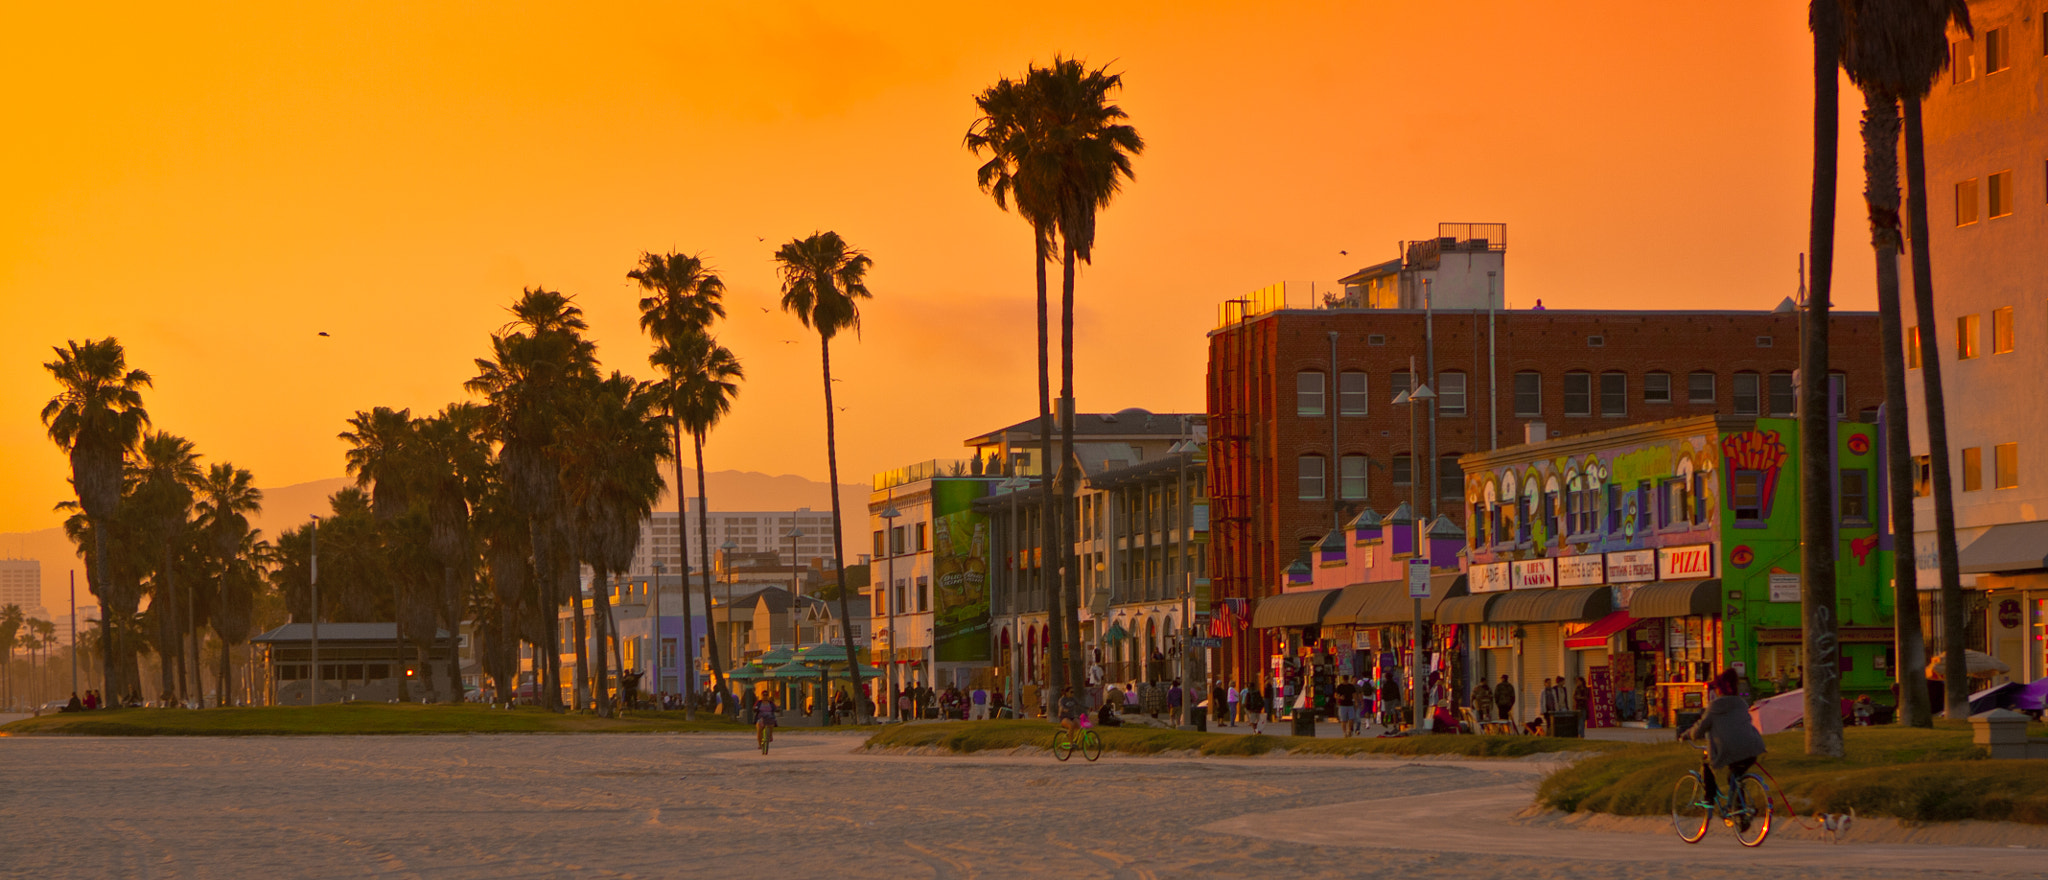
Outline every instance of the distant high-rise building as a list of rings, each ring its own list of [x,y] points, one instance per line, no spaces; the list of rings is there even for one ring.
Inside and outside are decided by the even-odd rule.
[[[0,606],[19,605],[24,613],[42,612],[41,578],[40,561],[31,559],[0,559]]]

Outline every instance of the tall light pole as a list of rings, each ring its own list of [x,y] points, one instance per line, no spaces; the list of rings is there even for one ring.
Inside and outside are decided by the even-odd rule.
[[[790,540],[792,547],[791,575],[792,579],[791,599],[789,612],[793,649],[801,649],[801,639],[800,622],[798,617],[800,590],[798,579],[798,540],[805,535],[801,528],[793,526],[785,536]]]
[[[729,537],[720,546],[725,585],[725,593],[724,600],[727,629],[725,643],[728,650],[728,660],[720,661],[728,670],[736,668],[739,652],[733,636],[731,625],[731,588],[732,584],[731,553],[739,546]]]
[[[70,573],[70,608],[69,625],[72,685],[71,690],[74,695],[78,692],[78,657],[77,632],[76,576],[75,570]]]
[[[1421,483],[1415,465],[1418,457],[1415,453],[1418,439],[1417,418],[1418,402],[1432,401],[1436,395],[1425,383],[1411,381],[1413,391],[1405,390],[1394,399],[1394,405],[1408,405],[1410,417],[1411,501],[1411,521],[1414,537],[1414,553],[1416,558],[1427,560],[1423,522],[1419,509],[1419,490]],[[1412,679],[1409,689],[1414,730],[1421,730],[1425,713],[1423,698],[1426,688],[1422,656],[1422,599],[1416,596],[1412,601],[1410,670]],[[1414,359],[1411,355],[1410,374],[1414,378]]]
[[[652,620],[654,687],[658,694],[664,692],[662,669],[662,626],[660,608],[661,578],[665,571],[665,564],[657,558],[652,564],[655,574],[652,585]],[[679,671],[678,687],[686,701],[695,699],[695,692],[683,686],[682,677]],[[689,617],[687,587],[684,589],[686,622]],[[679,526],[679,541],[687,541],[686,536],[681,535]],[[689,638],[686,625],[685,638]],[[659,551],[651,549],[651,553]]]
[[[896,603],[894,572],[895,547],[894,543],[893,521],[902,514],[890,504],[877,515],[884,520],[884,549],[887,560],[883,594],[889,637],[889,652],[885,662],[887,674],[887,688],[884,698],[889,704],[886,712],[899,721],[905,720],[896,714],[894,703],[898,686],[897,652]]]
[[[309,615],[311,627],[310,646],[310,670],[309,707],[318,704],[319,671],[318,649],[319,645],[319,615],[317,536],[318,516],[312,515],[309,535],[309,566],[310,608]],[[403,675],[403,660],[401,656],[395,670],[397,674]]]

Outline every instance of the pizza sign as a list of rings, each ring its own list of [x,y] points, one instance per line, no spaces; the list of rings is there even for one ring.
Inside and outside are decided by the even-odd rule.
[[[1701,544],[1659,549],[1659,578],[1665,580],[1705,579],[1713,576],[1714,561],[1713,544]]]

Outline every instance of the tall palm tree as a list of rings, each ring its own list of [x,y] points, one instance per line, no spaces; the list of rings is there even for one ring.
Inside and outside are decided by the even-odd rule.
[[[477,556],[472,529],[473,508],[490,478],[489,447],[485,439],[486,417],[482,407],[459,402],[448,406],[435,416],[415,420],[414,429],[423,447],[419,462],[419,490],[429,530],[428,549],[441,571],[441,589],[435,604],[438,620],[451,634],[458,633],[466,611]],[[451,701],[460,702],[463,696],[457,652],[450,651],[444,668]]]
[[[1045,143],[1033,152],[1048,167],[1061,245],[1062,279],[1061,330],[1062,338],[1060,497],[1062,575],[1060,587],[1067,640],[1068,681],[1083,681],[1078,636],[1079,563],[1073,539],[1079,473],[1074,455],[1073,320],[1077,262],[1091,262],[1096,238],[1096,215],[1120,192],[1123,181],[1133,178],[1132,159],[1144,150],[1144,142],[1134,127],[1124,122],[1128,115],[1109,98],[1122,84],[1120,74],[1109,73],[1107,67],[1090,70],[1077,59],[1056,57],[1051,67],[1034,69],[1027,78]]]
[[[399,518],[408,512],[421,456],[410,410],[378,406],[369,411],[359,411],[347,420],[353,430],[341,432],[337,437],[352,444],[346,455],[346,472],[355,478],[357,486],[370,490],[371,510],[380,527],[381,537],[387,545],[394,545]],[[395,570],[390,586],[393,591],[394,654],[402,659],[406,640],[406,579],[409,572]],[[410,702],[410,690],[401,659],[393,676],[399,702]],[[385,558],[393,563],[405,557],[394,552]]]
[[[1807,658],[1805,688],[1806,749],[1809,754],[1842,755],[1842,744],[1834,558],[1836,553],[1832,465],[1833,461],[1828,348],[1837,178],[1838,69],[1842,24],[1839,0],[1812,0],[1809,15],[1814,42],[1813,178],[1811,192],[1809,250],[1812,270],[1802,337],[1799,462],[1801,493],[1802,628]]]
[[[18,604],[0,605],[0,704],[11,705],[15,702],[13,693],[12,668],[13,655],[20,642],[20,634],[25,622],[24,612]]]
[[[538,603],[532,610],[554,660],[546,670],[546,706],[560,708],[560,641],[556,610],[570,599],[580,614],[570,522],[561,491],[554,436],[579,384],[596,378],[595,345],[581,335],[588,329],[579,307],[558,292],[531,287],[510,308],[515,319],[492,337],[492,357],[476,359],[479,374],[464,384],[469,391],[483,395],[489,410],[490,435],[498,444],[497,469],[511,507],[527,513]]]
[[[219,575],[215,606],[210,617],[211,625],[220,642],[220,653],[218,670],[219,694],[218,706],[229,707],[234,706],[232,650],[236,646],[246,643],[252,634],[257,602],[262,587],[264,569],[272,554],[270,544],[262,540],[260,530],[248,529],[234,541],[234,550],[225,560]]]
[[[217,634],[223,634],[223,670],[227,663],[228,642],[224,633],[229,629],[219,617],[226,602],[237,602],[237,611],[247,612],[242,596],[229,594],[246,585],[246,574],[236,570],[253,562],[244,555],[254,555],[259,538],[249,526],[249,517],[261,511],[263,492],[255,487],[252,472],[222,461],[211,465],[197,486],[197,527],[203,538],[203,557],[216,586],[208,617]],[[199,635],[195,625],[193,636],[195,661],[198,657]],[[228,680],[223,677],[220,703],[226,703]],[[195,681],[200,664],[195,662]]]
[[[188,440],[165,432],[153,432],[142,438],[136,458],[126,467],[126,500],[133,505],[147,531],[147,542],[158,545],[158,560],[154,560],[152,607],[159,611],[152,616],[156,625],[163,693],[191,694],[197,690],[196,667],[185,663],[182,643],[196,628],[189,614],[195,603],[179,595],[176,573],[185,561],[177,551],[187,547],[196,486],[202,479],[194,444]],[[183,670],[190,670],[195,679],[185,683]]]
[[[714,680],[714,690],[723,705],[730,704],[715,628],[710,625],[712,571],[708,522],[708,500],[703,449],[709,433],[731,410],[744,372],[734,353],[706,335],[689,338],[683,351],[664,346],[649,359],[671,377],[667,404],[692,437],[699,501],[699,558],[704,560],[699,580],[707,616],[706,649]]]
[[[830,342],[841,330],[859,331],[859,301],[872,298],[865,279],[873,260],[864,253],[849,246],[836,232],[827,231],[785,243],[775,255],[782,281],[781,309],[796,316],[804,326],[816,331],[820,336],[830,494],[832,501],[832,546],[836,557],[843,547],[841,506],[836,455],[835,410],[830,361]],[[836,567],[843,647],[848,657],[856,706],[865,701],[859,664],[852,643],[852,624],[843,558]]]
[[[639,267],[627,274],[648,294],[638,301],[640,327],[656,344],[655,358],[664,350],[675,351],[687,345],[687,341],[707,335],[713,322],[726,316],[722,301],[726,290],[723,280],[699,256],[676,253],[665,254],[643,253]],[[688,542],[686,491],[682,474],[682,436],[685,429],[677,407],[667,406],[670,433],[674,445],[672,486],[677,507],[679,572],[684,581],[686,631],[690,619],[687,585],[691,569]],[[696,698],[694,640],[687,630],[681,639],[683,675],[678,685],[686,696],[684,703],[686,720],[693,720]],[[666,363],[650,363],[663,371],[672,398],[686,377],[677,371],[686,367],[681,358],[669,357]],[[660,620],[655,618],[656,657],[660,657]],[[722,693],[723,673],[712,663]],[[715,633],[706,645],[715,657]],[[708,591],[706,596],[707,626],[710,607]],[[709,571],[708,557],[701,563]]]
[[[1896,566],[1895,595],[1902,720],[1914,726],[1931,726],[1924,675],[1925,649],[1919,612],[1916,566],[1910,562],[1915,535],[1910,450],[1906,437],[1905,368],[1898,259],[1901,251],[1899,154],[1900,102],[1905,103],[1914,283],[1935,510],[1946,653],[1947,709],[1950,718],[1968,715],[1967,671],[1962,650],[1963,614],[1957,566],[1940,357],[1934,323],[1931,272],[1928,268],[1924,165],[1920,160],[1919,105],[1949,61],[1948,29],[1952,22],[1967,33],[1972,27],[1964,0],[1853,0],[1840,6],[1842,66],[1865,97],[1864,136],[1867,204],[1875,254],[1886,373],[1890,478],[1894,534],[1905,542],[1907,562]]]
[[[607,644],[618,639],[609,593],[611,578],[629,568],[639,541],[641,525],[658,499],[662,488],[660,464],[669,454],[666,422],[658,414],[660,402],[656,389],[614,370],[608,379],[594,385],[561,431],[560,440],[564,449],[563,489],[574,516],[583,561],[592,568],[597,622],[602,635],[595,653],[595,681],[591,684],[599,715],[609,717],[614,713],[606,659]]]
[[[40,660],[44,679],[43,683],[46,687],[50,664],[49,650],[58,644],[55,635],[55,625],[53,621],[38,619],[29,619],[26,624],[39,639]]]
[[[58,381],[61,390],[40,412],[49,436],[70,458],[73,486],[83,513],[95,527],[91,531],[95,557],[88,566],[89,586],[102,602],[103,687],[116,698],[136,689],[133,646],[117,631],[133,616],[137,597],[111,580],[107,557],[112,521],[120,504],[122,464],[150,422],[139,392],[152,384],[146,371],[127,369],[124,348],[112,337],[55,347],[56,359],[44,365]]]
[[[1055,191],[1056,168],[1044,159],[1050,152],[1039,149],[1045,140],[1041,103],[1031,89],[1028,76],[1024,82],[1003,78],[976,97],[976,106],[984,114],[971,125],[965,145],[978,156],[986,152],[990,158],[977,169],[977,183],[1004,211],[1013,200],[1019,215],[1031,225],[1034,241],[1038,359],[1038,433],[1041,470],[1049,487],[1052,472],[1053,427],[1050,392],[1050,356],[1047,261],[1051,255],[1058,216]],[[1048,526],[1040,530],[1040,577],[1050,572],[1051,561],[1060,559],[1057,531],[1050,526],[1058,520],[1055,496],[1049,490],[1041,493],[1041,521]],[[1048,614],[1052,630],[1049,687],[1057,694],[1065,679],[1065,613]]]

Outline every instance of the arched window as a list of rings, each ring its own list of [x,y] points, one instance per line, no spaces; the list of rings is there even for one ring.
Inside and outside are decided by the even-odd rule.
[[[1736,416],[1755,416],[1760,414],[1762,401],[1761,376],[1754,372],[1736,372],[1732,378],[1733,411]]]
[[[1297,373],[1297,415],[1303,417],[1319,417],[1326,414],[1326,375],[1320,370],[1305,370]]]

